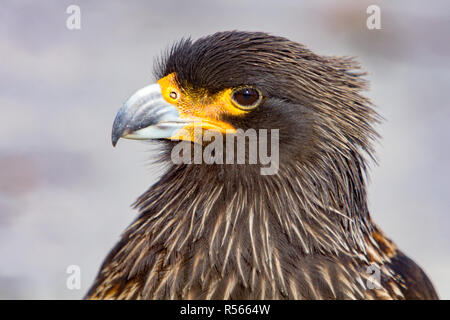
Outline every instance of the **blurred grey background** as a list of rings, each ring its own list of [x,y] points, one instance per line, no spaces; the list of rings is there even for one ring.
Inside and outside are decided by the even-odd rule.
[[[378,127],[383,139],[377,147],[380,165],[372,169],[369,191],[372,217],[394,241],[426,270],[443,298],[450,299],[450,237],[449,194],[450,48],[450,2],[444,1],[278,1],[76,1],[1,1],[0,24],[0,298],[79,299],[85,294],[103,259],[136,214],[129,205],[162,174],[161,167],[150,164],[155,150],[147,144],[133,141],[122,142],[113,150],[110,140],[110,131],[115,114],[127,97],[137,89],[154,81],[152,74],[153,59],[181,36],[197,38],[217,31],[233,29],[270,32],[304,44],[319,54],[356,56],[368,73],[372,88],[368,93],[387,121]],[[66,8],[73,3],[81,7],[81,30],[66,29]],[[366,9],[371,3],[381,7],[381,30],[368,30]],[[82,278],[80,290],[69,290],[66,286],[68,265],[80,265]]]

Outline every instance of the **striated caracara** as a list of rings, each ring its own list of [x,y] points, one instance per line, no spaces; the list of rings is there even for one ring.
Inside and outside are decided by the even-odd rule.
[[[438,299],[437,294],[424,272],[389,240],[371,220],[366,195],[366,157],[373,157],[373,142],[378,138],[374,126],[380,119],[369,100],[360,93],[367,86],[353,59],[317,55],[300,44],[268,34],[232,31],[216,33],[193,42],[189,39],[178,42],[157,64],[157,83],[137,91],[121,108],[114,122],[112,134],[113,146],[120,138],[156,140],[164,147],[161,160],[168,164],[167,172],[135,202],[140,215],[128,228],[105,260],[87,298],[94,299]],[[210,141],[225,143],[226,138],[237,134],[238,129],[244,132],[268,132],[269,140],[278,142],[268,147],[267,154],[278,152],[276,171],[263,173],[268,164],[250,160],[257,149],[244,148],[242,161],[219,161],[236,151],[240,146],[214,151],[214,161],[173,161],[173,148],[185,145],[180,154],[192,160],[197,146],[208,148],[208,139],[199,139],[198,133],[212,132],[217,134]]]

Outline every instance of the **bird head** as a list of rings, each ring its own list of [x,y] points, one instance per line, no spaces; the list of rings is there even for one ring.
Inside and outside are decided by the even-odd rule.
[[[222,275],[235,270],[241,258],[271,279],[272,256],[292,266],[303,260],[295,258],[315,253],[352,256],[366,252],[373,227],[368,210],[365,181],[366,157],[372,155],[372,145],[377,136],[374,126],[379,119],[371,104],[360,92],[367,87],[357,64],[352,58],[330,57],[316,54],[299,44],[284,38],[262,33],[231,31],[218,33],[193,41],[186,39],[175,44],[156,64],[156,83],[140,89],[127,100],[116,116],[112,132],[113,146],[121,138],[159,141],[171,152],[181,143],[191,148],[211,146],[198,139],[197,132],[212,131],[219,137],[236,135],[241,130],[278,132],[279,169],[275,174],[264,176],[254,173],[257,167],[248,164],[172,163],[159,181],[138,198],[134,205],[142,213],[124,239],[143,231],[152,237],[152,261],[171,261],[179,252],[192,253],[204,264],[203,270],[221,269]],[[159,253],[167,250],[167,255],[160,259]],[[249,276],[242,276],[245,284]]]
[[[261,33],[231,31],[216,33],[193,42],[189,38],[178,42],[158,61],[156,70],[157,82],[139,90],[128,99],[118,113],[114,122],[112,134],[113,146],[121,138],[133,139],[200,142],[195,133],[211,130],[224,135],[233,134],[238,130],[256,129],[279,130],[279,151],[282,156],[281,162],[291,160],[315,163],[318,158],[337,155],[347,157],[353,152],[359,154],[360,150],[371,151],[371,140],[377,135],[371,126],[378,119],[368,100],[358,93],[366,84],[360,77],[361,73],[351,72],[359,66],[350,58],[323,57],[315,54],[301,45],[283,38]]]

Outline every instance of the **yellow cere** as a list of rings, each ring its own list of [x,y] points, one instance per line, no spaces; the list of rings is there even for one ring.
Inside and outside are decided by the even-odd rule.
[[[165,77],[158,80],[161,90],[163,98],[169,103],[175,106],[178,110],[180,118],[192,121],[194,122],[182,129],[190,131],[190,137],[177,135],[172,139],[181,140],[192,140],[194,128],[202,128],[202,130],[216,130],[225,133],[235,133],[236,129],[230,124],[221,120],[224,115],[240,116],[249,112],[238,108],[233,103],[231,99],[233,88],[226,89],[211,96],[204,92],[191,92],[185,88],[182,89],[178,86],[175,73],[171,73]]]

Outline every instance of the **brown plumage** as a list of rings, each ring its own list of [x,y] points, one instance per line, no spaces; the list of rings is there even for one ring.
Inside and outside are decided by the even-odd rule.
[[[105,260],[87,298],[98,299],[436,299],[437,295],[431,283],[421,269],[386,238],[370,218],[366,195],[366,156],[373,157],[373,142],[378,137],[373,125],[380,121],[369,100],[359,93],[367,87],[356,64],[351,58],[324,57],[315,54],[301,45],[282,38],[265,34],[233,31],[219,33],[194,41],[184,40],[175,45],[158,64],[157,77],[162,78],[175,73],[175,86],[197,106],[208,97],[215,97],[226,89],[247,86],[258,87],[264,98],[256,108],[241,115],[224,112],[213,117],[236,128],[249,129],[279,129],[280,168],[275,175],[261,175],[259,164],[173,164],[169,158],[175,141],[159,140],[164,149],[162,161],[168,164],[167,172],[137,200],[134,206],[140,213]],[[113,143],[130,133],[157,123],[153,118],[142,120],[138,113],[125,117],[121,110],[113,127]],[[375,288],[371,287],[372,274],[368,267],[379,271],[380,281]]]

